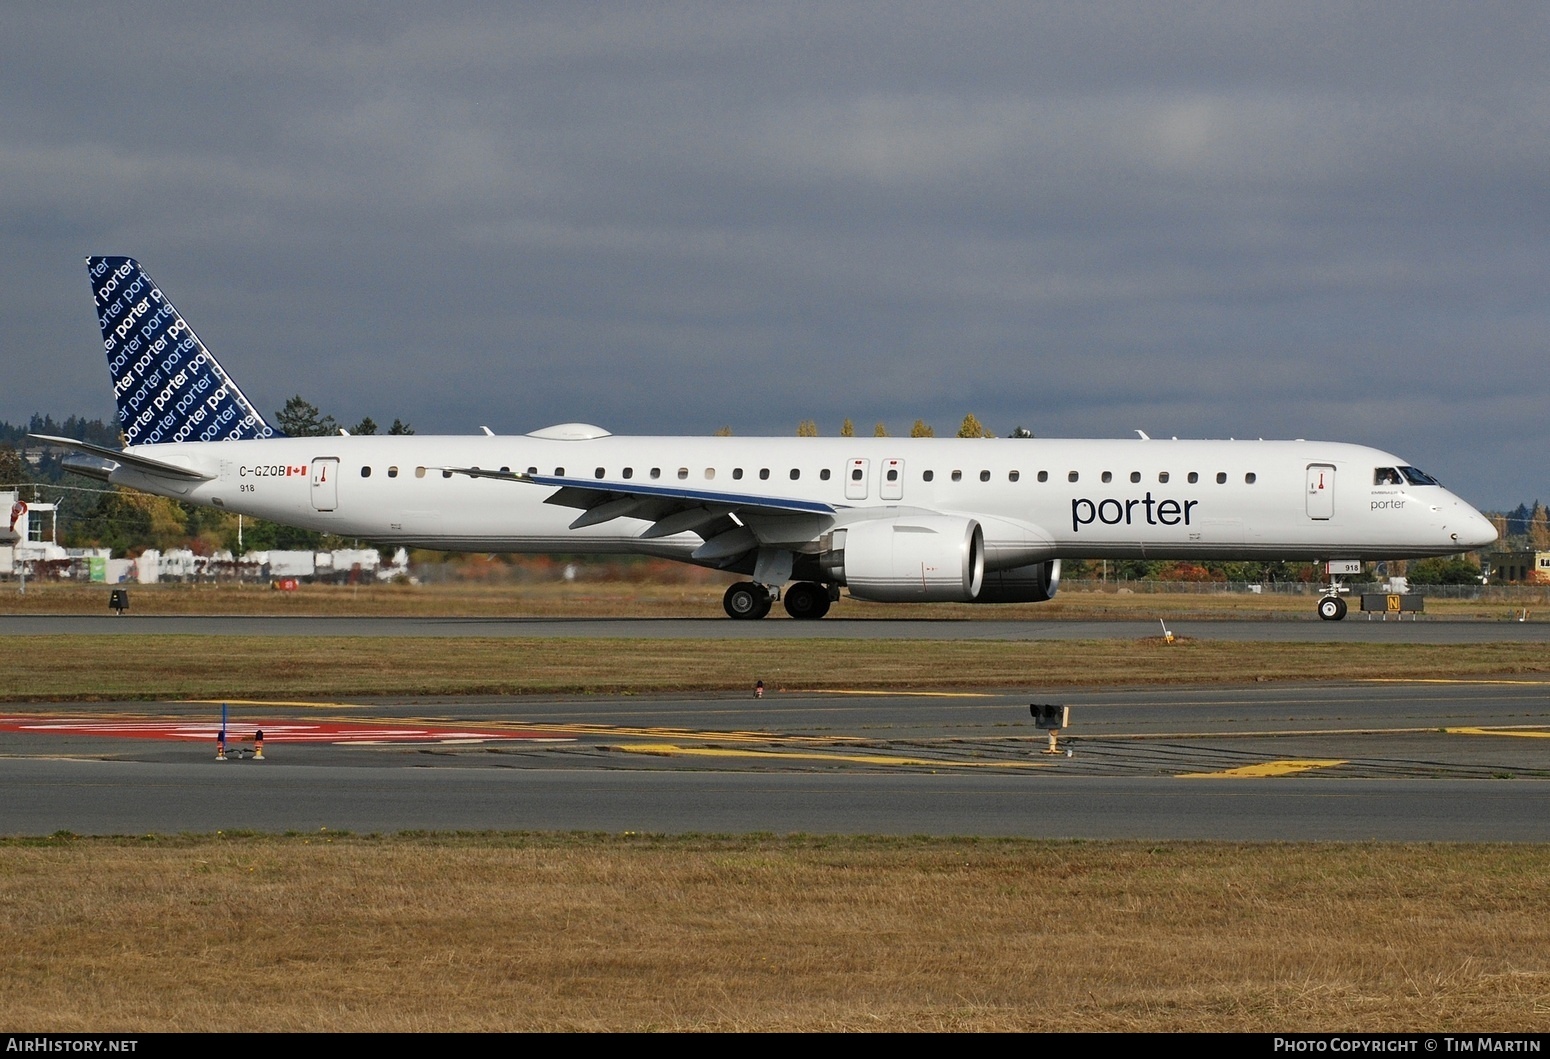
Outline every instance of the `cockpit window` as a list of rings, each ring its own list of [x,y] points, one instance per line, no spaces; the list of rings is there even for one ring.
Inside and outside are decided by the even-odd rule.
[[[1375,469],[1374,476],[1374,486],[1399,485],[1403,483],[1398,470],[1391,467],[1380,467]]]
[[[1403,466],[1399,469],[1411,485],[1427,485],[1436,486],[1440,484],[1437,480],[1419,469],[1411,466]]]

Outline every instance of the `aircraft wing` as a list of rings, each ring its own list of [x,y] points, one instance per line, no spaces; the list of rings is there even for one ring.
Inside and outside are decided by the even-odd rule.
[[[128,449],[116,449],[74,439],[34,434],[28,434],[30,438],[55,444],[118,463],[148,473],[186,481],[212,481],[216,476],[138,454]]]
[[[838,510],[832,505],[812,500],[732,493],[670,485],[531,474],[469,467],[449,467],[442,470],[477,478],[486,478],[556,488],[545,503],[582,510],[569,527],[576,530],[627,516],[653,523],[640,535],[645,540],[693,531],[707,542],[695,552],[697,558],[723,558],[741,554],[779,534],[761,530],[789,523],[793,517],[815,518],[826,523]],[[811,524],[804,528],[804,537],[814,529]]]

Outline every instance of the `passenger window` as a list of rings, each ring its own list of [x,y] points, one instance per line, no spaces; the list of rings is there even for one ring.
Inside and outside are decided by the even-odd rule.
[[[452,471],[444,469],[442,472],[442,477],[445,479],[450,479],[452,476]]]
[[[988,482],[991,476],[991,472],[987,470],[982,470],[979,475],[981,482]]]
[[[1161,471],[1158,475],[1158,482],[1165,484],[1169,482],[1170,476],[1169,472],[1165,471]]]
[[[677,477],[680,480],[687,480],[689,473],[688,468],[684,467],[678,468]]]
[[[1245,474],[1245,483],[1252,485],[1257,481],[1257,476],[1253,471]]]
[[[886,478],[890,482],[897,482],[899,478],[899,471],[895,468],[890,468],[887,472]]]
[[[851,481],[861,481],[863,476],[863,471],[859,468],[853,468],[851,474]]]
[[[930,482],[934,480],[934,471],[930,470],[925,470],[922,474],[922,480],[926,482]]]
[[[423,466],[417,466],[415,470],[415,477],[423,479],[426,473],[426,468]]]
[[[1189,472],[1187,476],[1187,480],[1189,484],[1196,484],[1199,480],[1199,476],[1198,472]]]
[[[821,480],[826,481],[830,480],[831,476],[831,471],[826,468],[821,470],[819,476]]]
[[[1040,483],[1048,482],[1048,472],[1043,470],[1038,472],[1037,479]]]
[[[1137,470],[1130,473],[1130,481],[1133,483],[1139,483],[1141,480],[1141,474]]]
[[[565,468],[562,466],[555,468],[554,476],[559,477],[563,477],[565,474]]]
[[[1020,477],[1020,472],[1016,470],[1011,470],[1008,475],[1009,482],[1018,482]]]
[[[622,475],[623,479],[628,480],[633,477],[633,468],[629,467],[625,467],[622,471]]]
[[[1075,471],[1070,471],[1068,474],[1068,481],[1074,483],[1079,481],[1079,472]]]
[[[1113,477],[1112,472],[1104,471],[1101,476],[1101,481],[1104,483],[1111,483]]]
[[[536,466],[530,466],[527,470],[528,475],[534,475],[538,474],[538,470]]]
[[[654,467],[650,469],[649,476],[652,479],[659,479],[661,476],[661,469],[658,467]]]
[[[794,468],[790,470],[789,475],[791,480],[798,480],[800,476],[800,470]]]
[[[704,476],[706,480],[714,480],[716,472],[714,468],[706,468],[704,472]]]
[[[595,468],[594,477],[598,479],[601,479],[605,477],[605,469],[602,467]]]
[[[735,480],[741,480],[743,476],[743,468],[734,468],[732,472],[732,478]]]
[[[770,476],[770,472],[768,468],[761,468],[759,475],[760,480],[768,480]]]
[[[369,478],[373,472],[370,466],[363,466],[360,472],[362,478]]]
[[[1227,477],[1226,472],[1217,472],[1216,479],[1217,484],[1225,484]]]
[[[951,480],[954,482],[960,482],[962,479],[962,471],[954,469],[951,474]]]
[[[387,474],[389,478],[396,478],[398,475],[398,467],[395,465],[388,468]]]

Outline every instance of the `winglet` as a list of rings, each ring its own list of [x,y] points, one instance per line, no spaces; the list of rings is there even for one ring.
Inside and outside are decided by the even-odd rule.
[[[228,440],[274,437],[281,433],[271,427],[206,348],[136,260],[126,257],[95,256],[86,258],[114,388],[121,430],[126,446],[172,442]]]

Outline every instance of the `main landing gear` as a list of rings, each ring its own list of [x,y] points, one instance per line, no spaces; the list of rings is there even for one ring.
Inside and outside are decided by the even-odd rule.
[[[788,614],[793,618],[801,620],[814,620],[822,618],[829,610],[831,602],[828,588],[822,584],[811,582],[798,582],[785,591],[782,602]]]
[[[748,581],[733,583],[724,594],[723,605],[728,616],[737,619],[755,620],[765,617],[772,608],[774,597],[766,586]],[[813,582],[797,582],[783,593],[783,605],[792,619],[813,620],[821,618],[827,613],[831,604],[830,590],[825,585]]]
[[[723,599],[723,606],[729,617],[736,619],[759,619],[768,615],[774,600],[766,587],[753,582],[736,582],[728,588]]]

